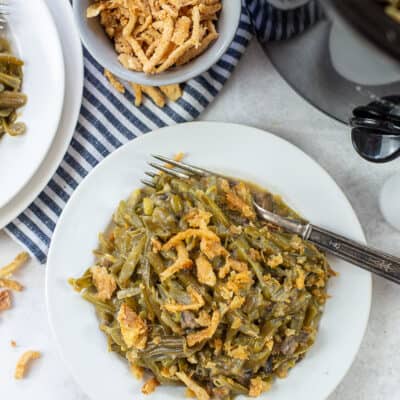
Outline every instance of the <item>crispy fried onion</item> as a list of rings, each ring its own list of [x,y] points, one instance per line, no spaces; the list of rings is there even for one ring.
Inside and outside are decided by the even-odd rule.
[[[8,290],[2,290],[4,291],[0,291],[0,311],[4,311],[10,308],[11,308],[11,298],[10,291]]]
[[[208,400],[211,398],[210,397],[205,389],[204,389],[187,375],[186,373],[182,372],[176,372],[176,375],[187,387],[189,389],[195,394],[198,400]]]
[[[86,13],[87,18],[94,18],[100,16],[100,22],[103,26],[106,33],[113,41],[119,60],[124,67],[136,71],[142,71],[148,74],[154,74],[163,72],[176,65],[181,65],[185,64],[202,54],[218,37],[216,29],[216,22],[223,3],[219,0],[208,1],[200,0],[167,0],[144,2],[140,0],[100,0],[89,6]]]
[[[10,279],[3,278],[1,279],[0,280],[0,287],[7,288],[16,291],[22,291],[23,289],[23,285],[18,282],[18,281]]]
[[[146,384],[143,385],[141,390],[143,394],[147,395],[152,393],[155,391],[156,387],[160,384],[155,377],[153,377],[151,378],[144,383]]]
[[[12,262],[5,266],[0,269],[0,278],[7,278],[12,274],[17,271],[20,267],[26,263],[29,258],[29,254],[26,252],[20,252],[22,253],[18,254]]]
[[[260,396],[263,392],[270,390],[272,383],[263,381],[260,377],[256,377],[256,378],[250,380],[250,384],[249,395],[251,397],[256,397]]]
[[[122,336],[128,348],[133,348],[141,350],[146,347],[147,339],[147,333],[148,329],[146,321],[144,320],[138,315],[125,303],[123,303],[118,313],[117,319],[120,325],[121,331]]]
[[[19,359],[16,366],[14,375],[15,379],[23,379],[26,373],[28,365],[31,361],[37,359],[41,356],[40,352],[36,351],[25,351]]]
[[[197,278],[200,283],[205,284],[211,287],[215,286],[216,282],[216,276],[213,270],[213,268],[211,264],[204,255],[201,254],[196,260],[197,274]]]
[[[238,182],[240,183],[235,184],[233,188],[228,185],[223,185],[222,187],[225,192],[226,200],[228,207],[233,210],[238,211],[245,217],[251,219],[255,218],[255,213],[253,207],[245,200],[249,198],[249,188],[242,182]]]
[[[97,290],[97,297],[101,300],[109,300],[112,296],[117,287],[116,280],[111,274],[107,272],[107,268],[98,266],[93,266],[90,270],[92,274],[93,282]]]
[[[191,298],[192,302],[191,304],[176,304],[168,303],[162,306],[168,311],[171,312],[194,311],[198,310],[202,307],[204,306],[205,302],[203,298],[200,293],[198,293],[196,289],[195,289],[191,286],[187,287],[187,291]]]
[[[184,241],[177,241],[175,245],[177,253],[177,258],[174,263],[161,273],[160,276],[161,281],[164,281],[172,276],[176,273],[184,269],[188,269],[193,265],[193,261],[189,258],[189,254],[183,242]],[[164,245],[162,249],[170,249],[171,247]]]
[[[193,333],[189,334],[186,338],[187,343],[189,347],[191,347],[198,343],[202,342],[204,340],[212,338],[216,330],[217,329],[221,318],[219,310],[215,310],[211,318],[210,326],[200,331]]]

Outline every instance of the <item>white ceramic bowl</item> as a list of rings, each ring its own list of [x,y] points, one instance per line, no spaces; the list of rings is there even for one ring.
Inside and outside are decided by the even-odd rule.
[[[222,0],[223,6],[218,22],[217,29],[220,37],[200,56],[185,65],[173,68],[160,74],[154,75],[149,75],[142,72],[131,71],[122,66],[119,62],[112,43],[105,33],[97,18],[87,19],[86,14],[87,7],[94,1],[90,0],[74,0],[73,4],[75,19],[79,29],[83,43],[95,59],[104,67],[112,72],[113,74],[122,79],[140,84],[155,86],[160,86],[184,82],[203,73],[216,63],[226,51],[233,40],[238,27],[241,13],[241,0]]]

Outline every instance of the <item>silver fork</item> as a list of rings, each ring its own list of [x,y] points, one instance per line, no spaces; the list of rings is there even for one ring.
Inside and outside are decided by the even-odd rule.
[[[259,216],[265,220],[278,226],[289,232],[297,234],[305,240],[310,241],[323,250],[375,274],[394,282],[400,284],[400,258],[391,255],[364,245],[340,235],[334,233],[310,223],[306,223],[282,217],[267,210],[259,205],[257,202],[253,201],[254,206]],[[189,179],[191,176],[204,177],[212,175],[223,177],[223,175],[195,166],[185,163],[176,161],[170,158],[158,155],[151,155],[157,160],[168,163],[177,168],[175,169],[168,168],[158,163],[150,162],[149,165],[155,169],[180,179]],[[143,184],[155,188],[154,183],[148,180],[142,180]],[[145,172],[146,175],[153,178],[157,175],[153,172]]]

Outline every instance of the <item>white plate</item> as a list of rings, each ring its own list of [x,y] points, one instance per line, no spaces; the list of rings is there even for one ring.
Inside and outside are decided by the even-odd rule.
[[[97,246],[97,234],[106,228],[119,201],[127,197],[134,188],[141,186],[140,182],[152,153],[169,155],[184,150],[189,162],[233,176],[241,177],[281,194],[289,204],[313,222],[336,232],[364,242],[364,236],[357,218],[345,196],[325,171],[299,149],[272,134],[244,126],[203,122],[184,124],[159,130],[136,139],[115,152],[96,167],[80,185],[65,208],[54,234],[48,259],[46,283],[47,303],[50,322],[62,355],[76,380],[93,400],[108,400],[113,397],[120,400],[149,399],[140,392],[142,383],[132,377],[126,362],[115,354],[107,352],[106,339],[100,331],[93,308],[68,286],[67,278],[81,275],[93,262],[92,250]],[[371,295],[371,277],[369,273],[333,258],[330,264],[341,274],[330,283],[329,292],[333,297],[328,301],[316,343],[304,360],[291,371],[287,379],[277,381],[270,392],[260,398],[272,400],[322,400],[328,396],[347,372],[358,350],[368,321]],[[159,387],[150,398],[157,400],[169,400],[184,399],[184,389],[175,387]]]
[[[51,145],[56,133],[61,114],[64,97],[64,83],[65,79],[64,63],[61,45],[56,27],[44,0],[14,0],[10,6],[9,22],[11,39],[16,48],[16,53],[25,61],[22,91],[28,95],[28,104],[22,109],[20,120],[26,123],[28,129],[24,135],[17,137],[4,136],[0,141],[0,179],[1,183],[0,200],[0,208],[10,201],[28,182],[43,161]]]
[[[47,4],[56,23],[61,42],[64,55],[65,65],[65,93],[61,119],[55,137],[48,153],[39,168],[29,182],[13,199],[13,200],[0,209],[0,229],[4,227],[26,209],[29,205],[38,195],[43,189],[57,169],[66,152],[75,129],[79,113],[81,102],[83,86],[83,60],[82,49],[79,34],[73,20],[72,10],[68,0],[47,0]]]

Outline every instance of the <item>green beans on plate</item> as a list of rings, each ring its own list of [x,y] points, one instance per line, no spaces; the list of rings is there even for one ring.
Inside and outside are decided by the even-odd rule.
[[[18,109],[25,105],[27,101],[27,96],[21,92],[21,89],[23,77],[23,72],[22,68],[24,64],[22,60],[15,56],[11,52],[11,47],[7,39],[0,37],[0,138],[6,133],[12,136],[17,136],[23,134],[26,130],[25,124],[21,122],[17,122],[18,116]]]
[[[189,394],[201,399],[231,399],[240,394],[256,397],[270,388],[275,378],[285,378],[290,369],[303,358],[316,339],[319,321],[327,298],[327,282],[334,275],[324,255],[313,245],[258,218],[252,204],[254,198],[265,207],[286,217],[299,218],[280,198],[253,185],[240,181],[232,182],[218,177],[196,178],[184,181],[161,174],[154,178],[156,189],[146,188],[135,190],[129,198],[121,202],[114,214],[112,226],[108,232],[101,234],[94,264],[79,279],[70,279],[70,283],[85,299],[93,304],[99,317],[101,330],[107,335],[109,350],[124,356],[138,377],[147,371],[151,376],[142,389],[144,393],[151,393],[158,384],[185,384]]]
[[[395,21],[399,23],[400,23],[400,1],[398,0],[379,0],[377,1],[383,4],[385,8],[385,12]]]

